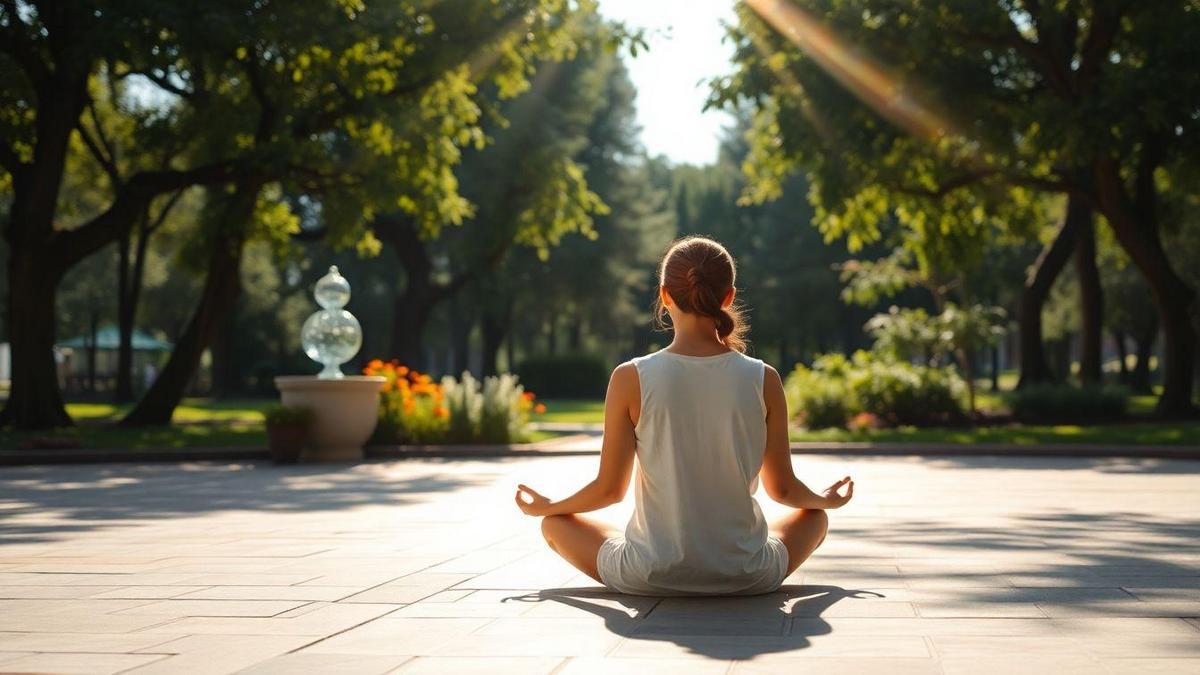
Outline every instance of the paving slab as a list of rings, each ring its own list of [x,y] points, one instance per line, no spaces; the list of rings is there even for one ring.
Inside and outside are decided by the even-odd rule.
[[[412,458],[356,464],[275,466],[248,461],[8,467],[0,476],[0,671],[176,673],[770,673],[817,669],[843,673],[1195,673],[1200,667],[1200,462],[1168,459],[1001,456],[914,457],[805,455],[795,458],[799,476],[817,487],[848,473],[856,477],[856,500],[832,516],[826,544],[777,592],[749,598],[657,598],[614,594],[560,560],[542,544],[536,522],[511,507],[512,485],[524,481],[553,496],[564,495],[595,472],[595,456]],[[630,516],[630,500],[593,515],[618,526]],[[759,495],[768,518],[786,512]]]

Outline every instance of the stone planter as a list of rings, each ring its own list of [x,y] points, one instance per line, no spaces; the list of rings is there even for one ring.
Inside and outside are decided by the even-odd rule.
[[[357,461],[363,459],[363,447],[377,425],[380,389],[387,379],[376,376],[348,376],[341,378],[321,379],[315,376],[282,376],[274,378],[281,395],[281,403],[286,406],[310,407],[314,415],[309,431],[308,443],[301,457],[302,461]]]

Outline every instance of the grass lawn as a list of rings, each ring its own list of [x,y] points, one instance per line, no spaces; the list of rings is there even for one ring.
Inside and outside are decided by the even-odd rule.
[[[262,421],[261,411],[277,403],[277,399],[239,399],[219,400],[204,398],[188,398],[174,411],[173,422],[248,422],[258,423]],[[66,405],[68,413],[78,422],[107,422],[116,421],[132,408],[132,404],[118,404],[103,402],[73,402]]]
[[[547,412],[539,415],[533,415],[532,420],[536,422],[577,423],[603,423],[604,400],[554,399],[540,401],[546,405]]]
[[[0,429],[0,450],[15,450],[23,441],[35,438],[78,438],[81,447],[89,449],[150,449],[204,447],[216,448],[242,446],[266,447],[265,427],[260,423],[226,422],[215,422],[210,424],[196,424],[130,429],[106,425],[86,425],[49,432],[16,432]],[[530,441],[548,440],[561,435],[551,432],[535,431],[530,434]]]
[[[85,425],[48,432],[28,432],[0,431],[0,449],[15,450],[21,442],[34,438],[78,438],[81,447],[91,449],[118,449],[254,446],[266,446],[266,436],[262,423],[216,422],[211,424],[178,425],[132,429],[100,424]]]
[[[842,429],[796,430],[791,433],[791,440],[816,442],[829,441],[909,442],[914,443],[986,443],[1037,444],[1180,445],[1200,445],[1200,423],[1191,422],[1169,423],[1155,423],[1147,422],[1097,426],[1059,425],[1012,425],[970,428],[928,428],[902,427],[893,429],[867,430],[854,432]]]
[[[1010,425],[970,428],[924,428],[908,427],[854,432],[842,429],[830,429],[814,431],[794,430],[790,438],[795,441],[855,441],[933,443],[1096,444],[1131,445],[1200,445],[1200,422],[1161,423],[1157,422],[1131,422],[1122,424],[1095,426],[1063,425]],[[603,400],[546,400],[547,413],[533,416],[535,421],[574,423],[603,422]],[[1131,396],[1129,403],[1129,413],[1133,416],[1146,416],[1154,410],[1155,396]],[[992,411],[1005,411],[1000,395],[981,390],[978,401],[980,409]]]

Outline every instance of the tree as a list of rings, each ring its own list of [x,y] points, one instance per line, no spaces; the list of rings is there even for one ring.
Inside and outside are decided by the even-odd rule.
[[[637,331],[650,323],[649,306],[655,263],[675,230],[667,203],[669,191],[665,166],[647,158],[637,140],[634,103],[635,91],[622,61],[614,55],[600,58],[589,83],[599,103],[583,134],[586,140],[578,157],[591,188],[609,208],[594,217],[590,233],[571,233],[541,259],[532,250],[515,250],[478,290],[484,303],[483,323],[485,342],[483,351],[485,370],[495,367],[501,341],[512,339],[511,332],[540,333],[551,323],[566,325],[566,350],[576,353],[596,353],[614,362],[634,353]]]
[[[1188,315],[1195,294],[1163,250],[1158,213],[1162,196],[1156,177],[1180,157],[1193,157],[1200,118],[1194,115],[1200,84],[1190,73],[1200,53],[1192,36],[1200,23],[1200,13],[1187,3],[965,1],[867,3],[845,0],[806,3],[804,10],[789,2],[750,1],[739,12],[737,73],[717,83],[716,101],[751,98],[758,107],[756,154],[749,169],[760,195],[770,196],[781,176],[802,165],[817,183],[813,193],[828,232],[871,240],[881,214],[895,212],[907,226],[931,205],[912,201],[916,196],[957,204],[962,215],[1005,202],[987,196],[1029,190],[1077,197],[1103,217],[1146,280],[1162,321],[1167,368],[1159,409],[1168,415],[1190,412],[1196,337]],[[871,56],[853,48],[852,44],[871,45]]]
[[[960,369],[967,388],[969,410],[974,413],[976,409],[975,361],[978,349],[991,344],[1003,334],[1004,313],[1002,308],[977,304],[961,307],[951,299],[955,292],[962,296],[962,277],[946,278],[911,268],[911,256],[906,248],[898,248],[890,256],[874,261],[851,260],[842,265],[842,280],[847,284],[842,296],[846,301],[868,306],[878,304],[881,299],[893,296],[908,287],[920,287],[929,292],[938,313],[931,316],[921,308],[900,309],[894,306],[886,313],[877,314],[866,325],[866,329],[876,340],[876,349],[900,358],[911,359],[922,355],[930,366],[947,354],[952,357]]]
[[[238,134],[226,124],[218,143],[236,148],[247,143],[267,159],[270,170],[235,183],[232,194],[219,197],[221,217],[211,220],[203,239],[209,249],[205,266],[208,280],[193,318],[158,380],[123,424],[159,424],[167,422],[201,356],[240,293],[238,272],[243,244],[256,238],[282,242],[298,232],[303,214],[292,214],[289,202],[278,200],[283,194],[308,194],[317,198],[307,208],[316,211],[327,238],[336,247],[357,246],[364,252],[378,251],[379,242],[364,224],[374,213],[390,209],[419,230],[435,232],[444,224],[459,222],[472,208],[459,193],[453,170],[464,146],[483,144],[478,82],[492,83],[504,94],[513,95],[527,86],[526,75],[538,57],[566,54],[576,48],[572,28],[575,12],[593,12],[591,3],[568,4],[559,0],[476,1],[469,7],[444,1],[421,9],[406,5],[323,12],[292,3],[237,22],[246,32],[231,35],[216,65],[202,57],[183,66],[191,81],[213,77],[217,83],[232,82],[227,105],[250,112],[247,126]]]
[[[471,201],[472,211],[458,226],[443,232],[423,231],[402,214],[383,214],[371,224],[377,237],[392,247],[404,271],[404,289],[396,297],[393,313],[392,356],[416,367],[427,367],[422,340],[434,309],[498,267],[513,247],[528,247],[544,259],[567,233],[593,234],[594,217],[608,213],[608,207],[592,189],[581,161],[590,143],[588,131],[605,103],[605,80],[619,61],[601,42],[582,47],[570,60],[551,60],[541,64],[526,93],[504,102],[501,90],[489,92],[498,108],[499,121],[484,128],[490,144],[467,153],[460,169],[463,196]],[[598,26],[598,19],[580,19],[580,29],[600,36],[609,29]]]
[[[361,215],[383,198],[378,181],[398,176],[400,185],[385,197],[426,224],[461,218],[465,209],[450,172],[462,145],[478,141],[476,82],[489,79],[512,91],[521,88],[532,56],[573,48],[564,31],[576,11],[590,10],[591,3],[562,0],[495,0],[363,6],[338,0],[275,3],[233,1],[206,6],[137,2],[67,3],[0,2],[0,74],[11,83],[0,99],[1,161],[13,194],[5,231],[9,252],[9,313],[24,320],[10,323],[13,347],[13,390],[3,416],[20,427],[45,427],[68,423],[52,367],[54,289],[66,270],[105,245],[123,237],[154,197],[193,185],[232,185],[236,197],[221,206],[241,227],[202,238],[211,243],[209,277],[237,278],[238,254],[263,190],[279,183],[294,191],[324,192],[331,237],[342,245],[361,237]],[[153,399],[135,413],[133,421],[164,421],[219,319],[237,292],[236,284],[213,278],[188,330]],[[83,225],[67,230],[56,226],[57,200],[71,141],[78,133],[112,182],[109,203]],[[107,101],[120,113],[140,121],[129,148],[108,145],[88,108],[106,101],[95,93],[104,87],[115,92]],[[147,147],[172,150],[170,168],[123,167],[123,157],[149,158]],[[353,158],[363,170],[378,169],[372,181],[330,166]]]
[[[100,155],[104,151],[85,125],[84,114],[94,101],[94,78],[106,61],[124,61],[134,53],[164,47],[155,22],[144,20],[160,12],[160,2],[20,2],[10,0],[0,3],[0,75],[7,84],[0,93],[0,167],[4,174],[0,189],[12,190],[3,229],[8,251],[8,324],[12,350],[12,389],[0,421],[24,428],[46,428],[70,423],[59,391],[53,355],[55,292],[64,274],[85,258],[120,236],[155,197],[190,185],[219,183],[233,174],[230,164],[207,164],[182,168],[136,167],[121,175],[112,155],[105,155],[112,193],[106,204],[73,228],[59,227],[59,197],[74,138],[78,132]]]

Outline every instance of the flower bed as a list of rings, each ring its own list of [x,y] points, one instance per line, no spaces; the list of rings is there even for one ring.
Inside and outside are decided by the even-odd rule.
[[[410,369],[395,361],[385,362],[377,359],[370,362],[363,373],[386,377],[381,396],[379,422],[371,442],[379,444],[461,444],[472,443],[501,444],[525,442],[529,440],[529,423],[531,414],[546,411],[532,392],[525,392],[515,375],[488,376],[481,381],[466,373],[460,378],[447,376],[437,383],[428,375]]]

